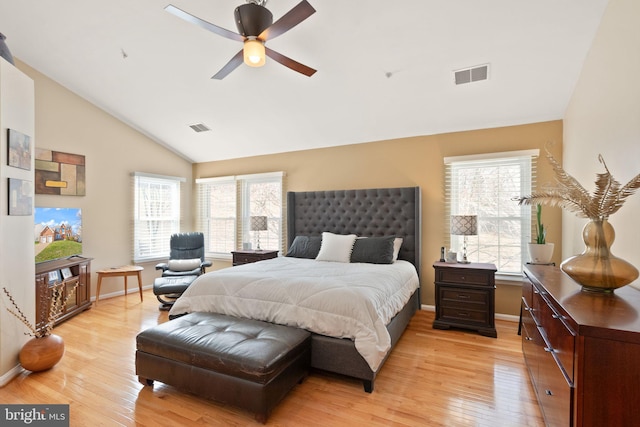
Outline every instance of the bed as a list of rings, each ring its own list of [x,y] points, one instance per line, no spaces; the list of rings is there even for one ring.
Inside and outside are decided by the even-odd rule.
[[[302,192],[288,192],[287,197],[287,239],[289,248],[295,245],[296,236],[333,238],[340,239],[348,235],[374,238],[368,242],[402,239],[402,245],[394,253],[398,260],[389,264],[322,262],[304,258],[284,257],[207,273],[196,280],[176,302],[170,312],[171,318],[195,311],[209,311],[300,327],[312,331],[311,364],[313,368],[356,378],[363,381],[365,391],[373,392],[376,375],[420,305],[420,191],[418,187]],[[325,315],[310,305],[316,298],[322,306],[329,300],[339,302],[335,311]],[[349,286],[332,286],[333,275],[347,278]],[[360,303],[356,294],[373,292],[372,302]],[[282,294],[287,303],[274,302],[274,294]],[[385,277],[381,284],[373,286],[373,277]],[[274,290],[264,285],[269,281],[274,281]],[[363,314],[354,308],[363,305]],[[354,319],[345,315],[353,311]],[[334,332],[336,326],[342,330]]]

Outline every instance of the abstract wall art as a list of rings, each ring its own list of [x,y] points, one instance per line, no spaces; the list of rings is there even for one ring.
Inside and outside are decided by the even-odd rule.
[[[85,156],[46,149],[36,148],[35,161],[35,193],[40,194],[81,196],[86,195],[86,181]]]

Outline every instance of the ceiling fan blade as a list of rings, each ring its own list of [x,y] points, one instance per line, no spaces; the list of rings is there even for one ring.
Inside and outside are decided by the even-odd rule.
[[[244,41],[245,38],[241,35],[237,33],[218,26],[201,19],[170,4],[165,7],[166,11],[188,22],[210,31],[226,38],[239,41]]]
[[[303,0],[269,27],[262,32],[258,37],[260,40],[271,40],[283,34],[303,21],[317,11],[305,0]]]
[[[240,50],[222,69],[215,74],[212,78],[213,79],[221,80],[234,70],[240,66],[244,61],[243,54],[243,50]]]
[[[272,50],[265,46],[265,51],[267,56],[285,66],[293,70],[310,77],[317,71],[309,67],[287,57],[277,52]]]

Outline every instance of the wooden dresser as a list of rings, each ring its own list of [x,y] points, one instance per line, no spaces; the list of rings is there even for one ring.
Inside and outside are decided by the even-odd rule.
[[[536,265],[525,265],[524,270],[527,279],[523,287],[522,308],[522,344],[525,361],[547,425],[554,426],[630,426],[640,424],[640,419],[636,412],[640,406],[640,290],[630,286],[620,288],[610,295],[598,294],[582,291],[579,285],[557,267]]]

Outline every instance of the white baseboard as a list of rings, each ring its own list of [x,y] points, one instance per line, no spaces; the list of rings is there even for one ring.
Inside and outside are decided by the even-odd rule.
[[[24,368],[19,364],[13,368],[5,373],[4,375],[0,376],[0,388],[5,386],[7,384],[14,378],[23,372]]]
[[[100,300],[107,299],[119,296],[123,296],[125,294],[123,288],[122,290],[106,294],[102,293],[100,295]],[[137,284],[132,287],[128,287],[127,291],[127,295],[128,294],[138,293],[139,291]],[[147,290],[152,289],[153,285],[143,285],[142,288],[143,291]],[[92,298],[91,296],[91,301],[95,301],[96,297],[94,295]]]
[[[503,320],[518,323],[519,321],[519,316],[505,314],[497,313],[495,315],[495,319]],[[422,304],[420,309],[427,311],[435,312],[435,307],[434,305],[430,305]]]

